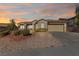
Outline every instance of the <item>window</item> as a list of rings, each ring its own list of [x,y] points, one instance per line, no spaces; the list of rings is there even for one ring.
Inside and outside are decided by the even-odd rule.
[[[22,25],[21,24],[20,29],[24,29],[24,26]]]
[[[28,29],[33,29],[33,25],[28,25]]]

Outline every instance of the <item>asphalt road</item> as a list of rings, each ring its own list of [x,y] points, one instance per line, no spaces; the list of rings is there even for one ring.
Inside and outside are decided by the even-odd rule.
[[[79,56],[79,33],[71,33],[67,32],[69,33],[58,32],[54,32],[50,34],[54,35],[53,36],[59,40],[61,40],[63,44],[63,47],[59,47],[55,48],[51,47],[47,48],[40,48],[25,50],[18,50],[12,53],[13,52],[4,52],[0,53],[0,55],[4,56],[8,56],[6,55],[11,56]]]

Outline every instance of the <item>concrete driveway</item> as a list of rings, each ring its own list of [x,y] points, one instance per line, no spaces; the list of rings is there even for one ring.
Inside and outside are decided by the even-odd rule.
[[[9,55],[10,56],[79,56],[79,33],[75,33],[65,32],[67,33],[59,32],[50,32],[52,35],[63,43],[63,46],[61,47],[56,47],[58,48],[53,47],[43,48],[38,48],[34,49],[36,48],[27,50],[26,49],[24,50],[18,50],[14,52],[6,52],[0,53],[0,55],[5,56]]]

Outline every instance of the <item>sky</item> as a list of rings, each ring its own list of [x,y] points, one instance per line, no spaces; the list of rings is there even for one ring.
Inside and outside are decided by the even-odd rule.
[[[57,3],[0,3],[0,17],[5,17],[14,18],[18,18],[31,19],[42,19],[40,18],[49,19],[56,19],[54,20],[61,18],[69,18],[75,16],[75,11],[76,5],[77,5],[79,4],[69,3],[70,4],[66,3],[64,4],[63,2],[62,4],[60,3],[55,4]]]

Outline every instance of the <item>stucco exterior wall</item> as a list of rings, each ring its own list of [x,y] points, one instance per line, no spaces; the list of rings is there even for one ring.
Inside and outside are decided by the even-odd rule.
[[[43,20],[39,21],[35,24],[35,31],[47,31],[48,28],[47,27],[48,23],[47,25],[47,21]]]

